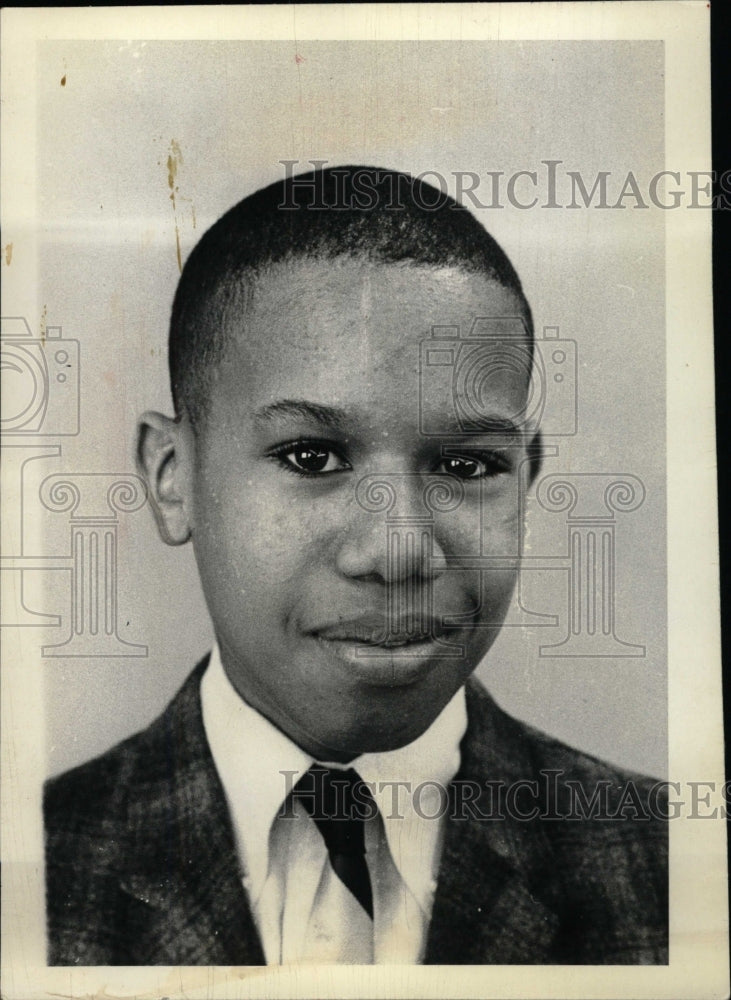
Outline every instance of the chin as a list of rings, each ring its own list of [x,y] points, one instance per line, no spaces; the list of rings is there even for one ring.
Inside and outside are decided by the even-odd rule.
[[[400,749],[414,741],[428,729],[434,719],[427,719],[421,724],[415,724],[395,730],[390,727],[378,728],[374,727],[365,732],[357,733],[350,729],[345,737],[341,734],[332,738],[328,745],[339,749],[333,749],[333,754],[351,759],[366,753],[383,753]]]

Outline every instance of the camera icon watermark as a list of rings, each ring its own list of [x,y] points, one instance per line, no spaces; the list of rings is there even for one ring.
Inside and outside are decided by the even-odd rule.
[[[5,480],[19,501],[3,508],[3,550],[0,562],[5,600],[0,610],[3,627],[62,628],[62,616],[35,610],[27,594],[39,590],[39,580],[62,574],[67,579],[71,608],[66,640],[42,646],[41,655],[70,657],[147,656],[147,645],[132,642],[119,633],[118,591],[119,587],[120,517],[142,508],[148,496],[140,478],[126,473],[68,472],[49,475],[40,484],[36,466],[44,460],[61,459],[63,446],[56,439],[80,434],[80,342],[62,336],[61,326],[45,326],[41,337],[35,337],[25,317],[3,317],[0,356],[2,380],[2,418],[1,427]],[[29,528],[43,516],[43,510],[68,514],[70,550],[60,553],[46,551],[46,537],[39,538]]]
[[[439,558],[445,565],[439,572],[477,572],[481,577],[480,620],[461,621],[473,628],[502,628],[505,624],[481,613],[490,606],[490,589],[503,572],[516,579],[520,626],[562,630],[557,642],[542,642],[538,651],[541,657],[644,657],[645,645],[619,638],[616,617],[617,569],[616,516],[641,507],[645,489],[636,475],[611,473],[554,474],[535,481],[542,460],[559,455],[560,441],[544,444],[545,438],[574,436],[578,431],[577,344],[559,336],[558,326],[543,326],[541,337],[532,344],[529,328],[522,316],[477,317],[467,329],[456,326],[433,326],[430,336],[421,341],[418,374],[419,431],[441,454],[445,468],[451,455],[469,463],[472,445],[469,438],[499,439],[499,453],[513,455],[508,466],[517,471],[516,513],[524,524],[528,483],[535,482],[539,507],[566,514],[569,546],[540,555],[533,544],[526,550],[518,534],[514,551],[496,551],[490,541],[494,496],[489,477],[477,493],[472,483],[470,505],[464,506],[464,480],[442,473],[438,479],[454,493],[449,506],[440,511],[426,503],[426,487],[432,477],[400,474],[364,479],[357,485],[356,498],[363,509],[382,514],[388,579],[408,582],[411,567],[418,564],[424,602],[430,600],[427,583]],[[532,571],[561,573],[566,581],[562,614],[537,612],[524,602],[524,580]],[[462,506],[460,537],[471,545],[471,551],[441,551],[439,540],[445,517]],[[437,622],[440,635],[460,625],[459,615],[450,615]],[[421,507],[406,508],[399,494],[415,496],[422,488]],[[398,616],[398,592],[407,585],[390,583],[387,592]],[[556,505],[561,490],[570,492],[571,502]],[[427,605],[416,612],[431,621]],[[518,467],[525,463],[529,466],[527,476]]]
[[[419,381],[419,424],[422,435],[445,437],[450,435],[483,434],[495,428],[492,409],[495,400],[504,395],[504,387],[508,381],[523,381],[526,387],[525,395],[516,412],[501,414],[520,430],[528,432],[540,426],[543,436],[573,436],[578,430],[577,349],[575,341],[560,337],[557,326],[543,326],[541,338],[532,343],[527,325],[521,316],[477,317],[467,332],[456,326],[434,326],[420,346]],[[448,399],[451,429],[442,414],[432,410],[428,402],[434,399]]]
[[[47,326],[43,337],[34,337],[24,317],[3,317],[0,344],[0,366],[3,386],[0,431],[3,435],[44,436],[71,436],[79,434],[79,342],[74,340],[63,338],[61,327]]]

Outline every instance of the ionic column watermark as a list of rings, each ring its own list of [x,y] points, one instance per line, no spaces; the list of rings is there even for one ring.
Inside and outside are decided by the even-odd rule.
[[[90,474],[51,475],[41,483],[40,499],[49,511],[70,514],[70,554],[67,561],[71,572],[71,633],[64,642],[43,647],[42,656],[147,656],[147,646],[122,640],[118,634],[118,531],[119,515],[138,511],[146,502],[146,489],[142,480],[136,475]]]
[[[537,486],[537,500],[546,511],[565,514],[567,522],[567,541],[566,570],[568,577],[567,636],[562,642],[540,647],[540,655],[571,657],[602,656],[640,657],[645,655],[645,646],[620,640],[616,634],[616,515],[637,510],[645,500],[645,488],[636,476],[598,473],[572,474],[559,473],[544,477]]]

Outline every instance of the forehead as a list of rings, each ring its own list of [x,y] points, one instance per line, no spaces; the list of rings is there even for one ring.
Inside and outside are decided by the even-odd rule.
[[[246,305],[229,313],[225,356],[214,376],[212,408],[242,415],[283,400],[294,399],[341,406],[369,415],[370,424],[378,419],[400,425],[416,418],[415,401],[417,394],[433,387],[434,397],[423,401],[436,409],[450,404],[435,395],[451,392],[442,379],[420,379],[420,364],[435,327],[449,327],[448,335],[457,340],[468,337],[476,317],[518,317],[523,310],[517,296],[496,281],[452,267],[429,267],[375,263],[347,259],[331,261],[305,261],[276,265],[258,279]],[[524,380],[507,375],[491,382],[498,395],[523,392]]]
[[[232,353],[247,364],[277,372],[296,365],[306,356],[321,354],[323,358],[344,357],[372,364],[384,357],[408,351],[431,334],[433,326],[457,327],[455,336],[467,336],[476,317],[519,316],[523,309],[517,296],[495,280],[454,267],[431,267],[337,259],[333,261],[302,260],[274,266],[257,279],[247,305],[230,316],[226,333]]]

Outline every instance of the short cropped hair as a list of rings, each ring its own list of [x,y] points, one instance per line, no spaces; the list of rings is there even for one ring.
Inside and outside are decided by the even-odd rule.
[[[210,388],[210,374],[225,352],[232,311],[249,299],[258,277],[274,265],[303,259],[330,260],[337,258],[438,267],[455,266],[498,282],[517,295],[533,343],[532,315],[518,275],[500,245],[465,207],[441,190],[407,173],[370,166],[340,166],[288,176],[248,196],[224,214],[204,235],[186,260],[174,299],[169,334],[169,364],[172,394],[177,417],[187,413],[194,427],[204,416]]]

